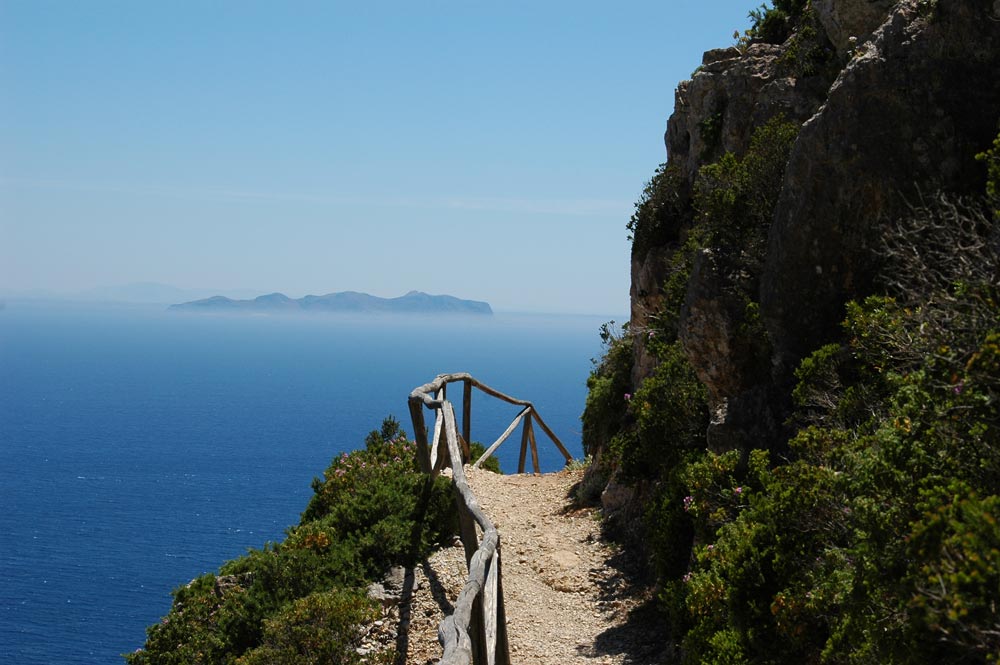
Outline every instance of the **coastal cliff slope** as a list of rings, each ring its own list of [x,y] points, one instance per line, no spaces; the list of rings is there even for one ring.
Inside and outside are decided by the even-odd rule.
[[[593,461],[583,486],[604,509],[606,531],[644,558],[658,590],[665,638],[688,663],[986,663],[1000,655],[996,606],[1000,575],[1000,265],[1000,4],[992,0],[776,0],[751,12],[752,27],[731,46],[708,51],[690,80],[679,83],[665,138],[667,158],[648,182],[627,225],[631,235],[631,315],[627,326],[601,328],[605,351],[590,376],[583,425],[584,446]]]

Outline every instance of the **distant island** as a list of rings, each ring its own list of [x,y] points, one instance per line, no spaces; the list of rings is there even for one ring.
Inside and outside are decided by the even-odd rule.
[[[330,312],[356,313],[360,312],[404,314],[456,314],[493,315],[491,307],[487,302],[460,299],[449,295],[432,295],[417,291],[411,291],[403,296],[394,298],[383,298],[364,293],[347,291],[318,296],[308,295],[298,299],[291,298],[281,293],[262,295],[252,299],[241,300],[218,296],[172,305],[167,309],[188,312]]]

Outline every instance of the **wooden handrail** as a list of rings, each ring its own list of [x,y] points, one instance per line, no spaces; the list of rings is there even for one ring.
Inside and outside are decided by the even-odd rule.
[[[510,435],[522,420],[524,421],[518,473],[523,473],[527,446],[531,448],[534,472],[540,472],[532,421],[536,420],[569,463],[572,458],[558,439],[541,419],[532,403],[513,398],[483,384],[466,373],[441,374],[436,379],[413,390],[408,401],[420,465],[425,472],[435,476],[446,466],[450,466],[459,518],[460,533],[467,560],[468,577],[454,606],[454,612],[439,624],[439,639],[443,648],[441,663],[445,665],[510,665],[502,581],[502,561],[499,535],[495,526],[482,510],[466,479],[463,465],[468,460],[471,435],[471,399],[473,387],[503,401],[524,407],[505,431],[474,464],[477,469]],[[454,407],[446,398],[447,384],[463,381],[463,431],[459,436]],[[424,405],[436,411],[433,441],[428,441],[423,410]],[[482,540],[478,537],[476,524],[482,532]]]

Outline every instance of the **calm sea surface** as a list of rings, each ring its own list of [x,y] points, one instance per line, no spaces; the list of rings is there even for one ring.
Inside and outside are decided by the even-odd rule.
[[[279,540],[309,502],[311,479],[321,474],[335,454],[363,445],[363,436],[391,413],[410,430],[405,400],[411,390],[442,372],[465,371],[515,397],[531,400],[574,455],[581,456],[579,416],[583,410],[590,359],[599,353],[598,326],[608,318],[499,314],[488,321],[397,319],[184,316],[143,307],[60,307],[9,303],[0,313],[0,662],[19,664],[113,663],[144,643],[144,628],[168,612],[171,589],[269,540]],[[517,412],[477,392],[474,397],[473,438],[490,443]],[[539,431],[540,454],[546,471],[561,467],[561,457]],[[504,471],[515,471],[518,439],[513,436],[500,450]]]

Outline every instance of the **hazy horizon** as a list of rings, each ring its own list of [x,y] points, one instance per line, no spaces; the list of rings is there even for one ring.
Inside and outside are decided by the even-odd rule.
[[[153,308],[158,312],[172,305],[219,296],[237,300],[249,300],[279,292],[261,292],[246,290],[180,289],[167,284],[144,282],[93,288],[74,292],[35,291],[9,292],[0,290],[0,306],[9,303],[54,308],[62,306],[119,307]],[[347,311],[294,311],[254,312],[213,310],[205,312],[184,312],[180,315],[201,316],[300,316],[305,318],[331,316],[409,320],[439,316],[432,313],[400,313],[369,311],[354,313]],[[516,315],[593,318],[602,322],[612,318],[618,321],[628,320],[627,307],[617,311],[582,311],[532,308],[528,307],[517,308],[497,307],[482,298],[460,296],[452,293],[429,293],[433,296],[444,295],[467,300],[487,302],[495,315],[506,316]],[[165,295],[157,296],[133,287],[152,287],[164,294],[168,288],[174,296]],[[324,296],[335,292],[315,292],[297,295],[282,293],[295,300],[307,296]],[[453,318],[489,319],[494,317],[460,313],[452,313]],[[390,299],[406,295],[406,293],[379,294],[359,291],[367,295]]]
[[[49,292],[66,294],[139,282],[163,283],[179,289],[300,295],[351,290],[392,297],[413,290],[487,301],[496,309],[575,312],[628,310],[630,249],[625,226],[646,180],[666,157],[662,138],[676,86],[700,64],[702,50],[731,45],[733,30],[746,27],[751,2],[692,3],[515,3],[499,7],[455,3],[354,5],[306,1],[293,6],[262,3],[71,3],[11,0],[0,5],[0,163],[0,293]]]

